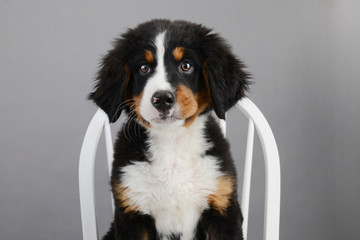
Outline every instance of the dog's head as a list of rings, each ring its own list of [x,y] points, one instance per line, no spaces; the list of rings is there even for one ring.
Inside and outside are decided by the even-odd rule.
[[[115,122],[119,117],[122,110],[135,117],[146,127],[168,125],[175,122],[187,126],[191,124],[199,115],[213,109],[219,118],[225,119],[225,112],[244,96],[248,86],[248,74],[243,71],[244,65],[231,52],[229,47],[217,34],[210,34],[211,30],[200,25],[182,21],[155,20],[138,25],[135,29],[131,29],[120,38],[115,41],[114,48],[104,57],[98,74],[95,90],[88,96],[107,113],[111,122]]]

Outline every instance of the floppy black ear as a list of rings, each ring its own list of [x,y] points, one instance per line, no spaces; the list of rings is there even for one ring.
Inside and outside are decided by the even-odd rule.
[[[123,39],[121,39],[116,42],[113,50],[109,51],[107,55],[103,59],[100,66],[96,79],[96,84],[93,92],[89,94],[89,99],[93,100],[96,104],[106,112],[109,118],[110,122],[115,122],[120,116],[122,109],[126,106],[124,106],[126,86],[128,81],[130,77],[130,73],[125,60],[125,52],[126,48]]]
[[[245,92],[248,88],[249,82],[249,74],[244,71],[245,66],[240,60],[236,58],[225,41],[216,34],[208,34],[203,39],[203,53],[205,57],[205,62],[204,69],[207,75],[209,84],[212,103],[212,107],[219,118],[225,119],[225,113],[243,97],[245,96]]]

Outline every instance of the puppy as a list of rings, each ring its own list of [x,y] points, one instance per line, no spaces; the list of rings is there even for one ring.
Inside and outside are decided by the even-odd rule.
[[[224,119],[226,111],[245,95],[248,85],[248,76],[241,61],[234,56],[223,39],[204,26],[183,21],[152,20],[129,30],[115,41],[113,49],[104,57],[97,76],[95,90],[88,96],[107,113],[111,122],[115,122],[123,111],[129,116],[118,136],[115,146],[111,183],[116,208],[113,222],[109,231],[103,239],[108,240],[201,240],[208,239],[215,240],[242,239],[242,216],[238,201],[235,167],[229,149],[229,145],[211,111],[213,110],[218,118]]]

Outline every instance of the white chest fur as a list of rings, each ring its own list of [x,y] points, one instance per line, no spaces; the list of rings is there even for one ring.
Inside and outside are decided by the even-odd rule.
[[[150,140],[149,138],[150,152],[148,157],[149,162],[136,162],[123,168],[122,171],[121,181],[123,186],[128,188],[127,196],[133,205],[137,206],[140,212],[151,215],[155,219],[156,227],[159,233],[163,235],[165,240],[167,235],[175,233],[182,233],[181,240],[189,240],[193,239],[194,231],[201,214],[204,209],[208,208],[208,196],[216,191],[216,179],[221,175],[216,159],[209,156],[203,156],[204,152],[211,147],[207,142],[203,135],[203,129],[205,118],[204,116],[199,118],[188,128],[180,127],[174,131],[167,130],[153,129],[149,130]]]

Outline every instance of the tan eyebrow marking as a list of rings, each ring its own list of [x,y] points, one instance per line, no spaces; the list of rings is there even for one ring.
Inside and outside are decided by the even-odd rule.
[[[152,63],[154,61],[154,57],[151,51],[149,50],[145,50],[145,59],[148,63]]]
[[[172,52],[175,59],[175,60],[179,61],[183,58],[185,50],[185,48],[183,47],[177,47],[172,51],[174,52]]]

